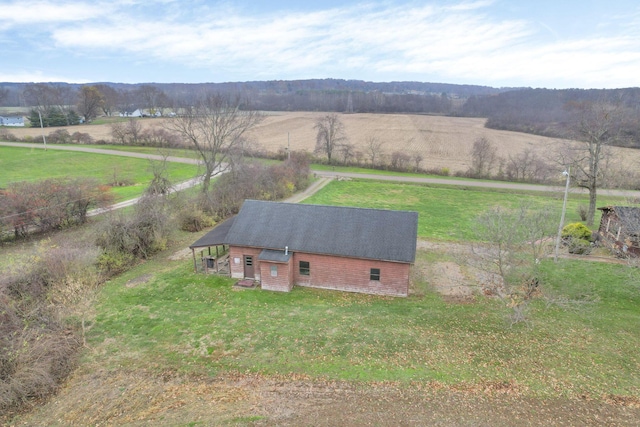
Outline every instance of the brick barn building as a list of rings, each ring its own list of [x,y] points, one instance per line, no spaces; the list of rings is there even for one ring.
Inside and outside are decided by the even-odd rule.
[[[271,202],[246,200],[237,216],[224,222],[190,246],[193,252],[195,265],[195,250],[228,245],[229,274],[232,278],[257,280],[263,289],[289,292],[294,285],[363,293],[398,296],[408,296],[410,268],[415,259],[418,216],[417,212]]]

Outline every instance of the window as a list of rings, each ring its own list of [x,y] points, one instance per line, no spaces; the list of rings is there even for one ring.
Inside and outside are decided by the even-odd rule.
[[[310,274],[310,263],[306,261],[300,261],[299,264],[299,271],[300,275],[309,276]]]
[[[278,275],[278,269],[276,265],[272,265],[271,267],[270,265],[270,270],[272,278],[273,277],[277,277]]]
[[[378,268],[374,268],[370,269],[370,280],[373,281],[379,281],[380,279],[380,269]]]

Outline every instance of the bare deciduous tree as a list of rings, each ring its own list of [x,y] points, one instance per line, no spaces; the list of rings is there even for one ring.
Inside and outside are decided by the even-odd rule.
[[[471,153],[472,161],[471,172],[474,176],[481,177],[489,176],[498,159],[497,150],[489,140],[485,137],[479,137],[474,141]]]
[[[349,163],[354,156],[355,154],[355,145],[347,142],[340,145],[339,150],[342,156],[342,160],[345,165]]]
[[[384,142],[380,140],[377,136],[373,135],[369,135],[366,140],[366,152],[372,165],[375,166],[379,163],[383,153],[383,148]]]
[[[149,185],[145,191],[145,195],[150,196],[166,196],[172,191],[172,184],[168,177],[168,163],[167,158],[169,157],[169,153],[165,151],[161,151],[159,155],[163,156],[161,161],[150,161],[150,165],[149,168],[153,175],[153,177]]]
[[[23,91],[23,96],[26,104],[33,107],[36,111],[41,113],[42,115],[49,114],[53,111],[59,111],[64,116],[63,121],[70,125],[69,116],[75,103],[76,92],[71,86],[65,85],[39,84],[28,84]]]
[[[142,126],[139,120],[132,118],[127,122],[125,123],[118,122],[111,124],[111,134],[114,139],[117,143],[124,144],[136,145],[138,142],[143,131]]]
[[[220,94],[209,94],[192,106],[185,107],[182,113],[172,119],[169,123],[170,128],[178,133],[194,147],[202,160],[205,168],[202,190],[206,193],[208,191],[211,178],[216,172],[226,170],[234,154],[243,152],[246,133],[263,119],[262,114],[247,107],[239,97],[232,97]]]
[[[504,300],[512,310],[512,323],[526,321],[526,312],[528,304],[538,289],[539,279],[537,272],[539,261],[549,248],[546,238],[553,234],[555,225],[550,209],[535,210],[523,203],[518,209],[510,210],[500,207],[495,207],[477,217],[477,226],[478,238],[487,244],[473,246],[473,250],[478,262],[475,266],[497,278],[494,288],[490,291]]]
[[[344,129],[344,126],[337,114],[328,114],[317,120],[314,127],[317,131],[315,151],[317,153],[323,153],[327,155],[328,163],[331,164],[333,152],[343,144],[347,139]]]
[[[93,86],[99,90],[102,95],[103,101],[101,106],[103,113],[107,116],[112,116],[112,115],[118,104],[119,100],[119,93],[115,89],[110,86],[103,84]]]
[[[415,171],[419,171],[420,170],[420,166],[424,158],[423,154],[417,151],[414,151],[411,156],[413,161],[415,165]]]
[[[88,122],[92,121],[98,114],[102,107],[104,101],[104,97],[97,87],[93,86],[83,86],[80,91],[78,97],[78,102],[77,104],[80,115],[84,116],[85,121]]]
[[[566,166],[571,166],[572,181],[578,186],[587,189],[589,193],[589,208],[587,214],[587,226],[593,226],[597,199],[597,190],[602,181],[608,156],[610,155],[609,147],[618,137],[618,128],[617,123],[620,119],[619,111],[616,105],[602,102],[581,102],[579,103],[572,103],[569,107],[573,113],[573,126],[574,136],[578,143],[567,142],[562,148],[560,155],[560,161]]]
[[[409,163],[411,159],[411,156],[403,152],[399,151],[394,151],[391,155],[391,167],[395,170],[405,170],[407,163]]]
[[[158,111],[162,114],[163,109],[168,105],[168,98],[164,92],[155,86],[149,85],[141,85],[136,91],[136,95],[138,99],[138,103],[148,110],[150,115],[155,116]]]

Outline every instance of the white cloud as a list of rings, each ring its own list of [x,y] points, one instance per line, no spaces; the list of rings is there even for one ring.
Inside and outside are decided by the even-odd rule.
[[[30,1],[16,1],[0,6],[0,22],[3,22],[2,26],[23,25],[36,25],[44,23],[61,23],[82,21],[99,17],[108,12],[108,8],[103,4],[95,3],[73,2]]]
[[[639,85],[640,74],[631,70],[640,69],[640,39],[637,27],[638,14],[614,18],[619,25],[607,26],[610,33],[587,34],[583,38],[570,40],[549,39],[539,23],[523,19],[505,19],[491,14],[499,5],[490,0],[420,4],[369,3],[304,13],[279,11],[265,15],[250,15],[236,10],[227,4],[217,8],[205,3],[198,3],[184,7],[183,3],[167,0],[155,2],[153,8],[138,0],[123,0],[97,4],[80,2],[53,3],[42,0],[9,4],[12,14],[22,5],[47,12],[36,14],[48,27],[53,47],[88,59],[111,54],[130,62],[160,62],[197,70],[234,70],[238,79],[265,78],[294,78],[331,76],[349,78],[405,79],[501,85],[544,85],[553,87],[556,80],[574,86],[594,85],[603,87]],[[9,20],[14,25],[26,22],[27,18]]]

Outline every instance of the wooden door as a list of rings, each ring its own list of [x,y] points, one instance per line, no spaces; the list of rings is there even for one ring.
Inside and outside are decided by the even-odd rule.
[[[245,255],[244,258],[244,277],[247,278],[253,278],[255,277],[254,272],[254,261],[253,256],[249,256]]]

